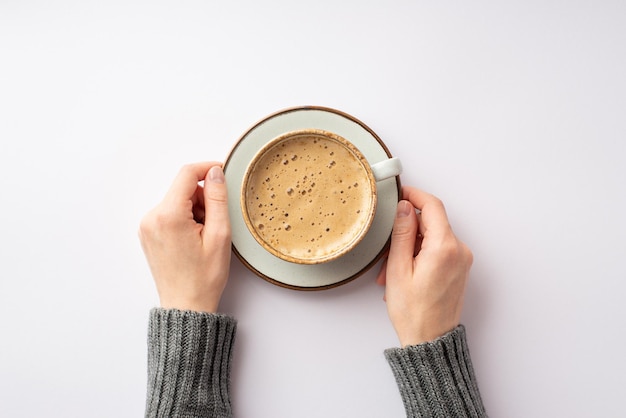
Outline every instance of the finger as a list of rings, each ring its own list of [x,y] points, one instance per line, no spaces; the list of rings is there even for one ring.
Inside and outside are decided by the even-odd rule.
[[[206,239],[210,239],[218,235],[220,239],[230,240],[230,225],[228,207],[227,191],[224,174],[220,165],[215,165],[208,170],[204,185],[205,226],[204,230]]]
[[[415,188],[405,186],[402,191],[403,193],[403,198],[411,202],[416,208],[420,210],[420,232],[425,238],[427,234],[441,234],[449,232],[450,227],[445,208],[441,200],[430,194]]]
[[[196,190],[191,198],[192,204],[193,202],[194,208],[196,206],[204,208],[204,193],[203,186],[199,184],[197,184]]]
[[[387,260],[385,259],[381,265],[381,267],[378,274],[376,278],[376,283],[381,286],[385,286],[386,284],[386,276],[387,264]]]
[[[173,182],[165,197],[166,200],[170,200],[176,202],[186,201],[193,198],[194,195],[198,186],[198,182],[204,180],[210,168],[220,163],[214,162],[200,162],[202,163],[189,164],[182,167]]]
[[[423,236],[424,232],[425,232],[424,227],[422,220],[422,215],[420,211],[418,214],[417,212],[418,228],[418,233]]]
[[[413,206],[409,201],[403,200],[398,203],[391,239],[391,243],[388,260],[388,266],[386,274],[387,281],[394,280],[399,277],[406,277],[412,275],[416,237],[417,233],[417,217]]]
[[[424,237],[424,230],[423,223],[421,217],[421,213],[417,213],[418,231],[416,238],[414,254],[416,257],[419,252],[420,252],[422,244]]]
[[[202,186],[198,185],[194,194],[191,200],[192,202],[192,207],[193,217],[196,222],[200,224],[204,224],[205,217],[204,196],[204,191]]]

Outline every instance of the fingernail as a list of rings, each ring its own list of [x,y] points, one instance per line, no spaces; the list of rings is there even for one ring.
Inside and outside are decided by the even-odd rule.
[[[213,166],[209,171],[209,178],[210,182],[220,184],[224,184],[225,180],[224,174],[222,168],[219,166]]]
[[[407,217],[413,209],[412,205],[407,201],[400,201],[397,208],[397,212],[396,216],[399,218]]]

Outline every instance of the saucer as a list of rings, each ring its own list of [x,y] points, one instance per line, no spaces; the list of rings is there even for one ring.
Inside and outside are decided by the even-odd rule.
[[[387,247],[394,221],[400,186],[399,177],[393,177],[377,183],[378,200],[376,213],[368,233],[354,249],[340,258],[321,264],[298,264],[285,261],[271,254],[258,243],[246,226],[239,202],[244,175],[248,166],[258,151],[275,138],[288,132],[313,128],[333,132],[345,138],[355,145],[372,164],[392,157],[388,149],[376,134],[362,122],[347,114],[331,108],[308,106],[282,110],[263,119],[247,131],[235,145],[225,162],[224,169],[229,194],[229,211],[232,228],[232,244],[236,255],[249,269],[262,278],[276,285],[298,290],[318,290],[332,288],[351,281],[367,271],[381,258]]]

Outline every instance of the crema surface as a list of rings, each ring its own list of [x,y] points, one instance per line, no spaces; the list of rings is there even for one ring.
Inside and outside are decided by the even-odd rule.
[[[351,246],[369,224],[375,207],[375,184],[365,166],[366,162],[358,151],[353,151],[353,146],[322,136],[306,134],[279,141],[266,151],[256,162],[246,184],[245,203],[252,228],[269,249],[289,257],[313,263],[325,261],[344,249]]]

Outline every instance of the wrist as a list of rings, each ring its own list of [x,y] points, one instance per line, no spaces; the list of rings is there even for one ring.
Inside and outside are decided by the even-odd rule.
[[[419,331],[416,332],[414,329],[409,332],[404,332],[398,331],[397,333],[400,344],[402,348],[409,346],[419,345],[424,343],[431,342],[445,335],[456,328],[458,324],[451,327],[444,327],[427,329],[418,327]]]
[[[183,311],[192,311],[210,313],[217,313],[218,310],[219,300],[217,302],[209,299],[210,298],[183,298],[180,297],[176,298],[160,298],[160,305],[162,309],[175,309]]]

